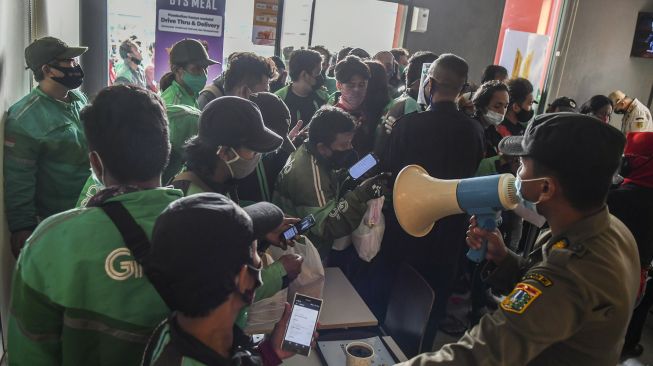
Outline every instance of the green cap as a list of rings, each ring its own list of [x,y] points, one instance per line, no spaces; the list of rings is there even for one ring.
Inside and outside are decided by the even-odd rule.
[[[58,59],[69,59],[77,57],[84,53],[89,49],[86,47],[71,47],[61,40],[53,37],[43,37],[32,42],[25,50],[25,58],[27,67],[33,71],[40,69],[44,65]]]
[[[184,39],[174,44],[170,52],[170,64],[177,65],[182,65],[190,63],[196,64],[200,66],[208,66],[220,63],[210,59],[205,47],[198,40],[192,39]]]

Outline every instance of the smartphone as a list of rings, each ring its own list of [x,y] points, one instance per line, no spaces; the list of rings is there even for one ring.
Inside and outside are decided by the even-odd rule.
[[[285,332],[282,344],[282,350],[292,352],[306,356],[310,354],[312,338],[316,328],[323,300],[296,293],[293,301],[293,305],[289,322]]]
[[[372,153],[368,154],[352,166],[349,170],[350,175],[354,180],[358,179],[362,176],[368,172],[378,164],[378,160]]]
[[[283,233],[283,237],[287,240],[292,240],[295,236],[303,234],[307,232],[311,227],[315,225],[316,222],[314,216],[311,214],[302,219],[300,222],[294,225]]]

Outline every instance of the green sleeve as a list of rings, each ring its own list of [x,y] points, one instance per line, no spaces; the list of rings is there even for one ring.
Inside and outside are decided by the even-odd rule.
[[[36,187],[36,176],[38,168],[38,158],[40,150],[39,141],[33,136],[23,129],[19,121],[11,118],[6,122],[4,156],[4,193],[7,218],[9,229],[12,233],[21,229],[33,229],[38,223],[35,201]]]
[[[35,266],[23,265],[19,262],[13,281],[8,332],[8,349],[12,349],[8,360],[10,366],[22,366],[57,365],[61,364],[62,345],[61,341],[63,322],[63,309],[49,300],[46,295],[33,288],[23,280],[25,271],[29,270],[33,271],[38,270]],[[30,277],[34,277],[33,273]]]
[[[272,201],[280,207],[285,212],[294,216],[302,218],[311,214],[315,216],[316,224],[310,230],[307,235],[316,246],[322,257],[329,251],[334,240],[351,234],[355,228],[359,226],[366,209],[366,201],[358,191],[350,191],[342,199],[338,200],[334,198],[326,202],[324,206],[320,207],[316,205],[314,206],[294,205],[290,200],[281,196],[275,192],[275,196]]]
[[[261,274],[262,276],[263,285],[256,290],[255,297],[255,302],[268,298],[274,295],[283,288],[283,277],[287,274],[281,262],[275,262],[267,267],[263,269]]]

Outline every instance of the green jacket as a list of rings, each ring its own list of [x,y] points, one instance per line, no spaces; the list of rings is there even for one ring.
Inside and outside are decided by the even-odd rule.
[[[9,365],[139,365],[145,346],[152,331],[169,314],[169,310],[154,288],[143,274],[142,269],[133,259],[118,230],[100,207],[72,209],[45,220],[28,240],[18,260],[13,280],[8,333],[8,347],[11,351]],[[108,200],[121,202],[147,234],[151,235],[155,219],[169,204],[182,196],[180,191],[167,188],[158,188],[119,195]]]
[[[182,168],[184,162],[183,155],[183,147],[187,140],[198,134],[200,110],[192,106],[178,104],[176,105],[167,105],[167,115],[169,123],[169,137],[171,145],[171,150],[169,163],[163,173],[162,180],[162,184],[167,184],[175,175],[179,173]]]
[[[70,90],[71,103],[66,103],[50,98],[37,87],[9,109],[5,127],[4,158],[4,196],[9,230],[13,232],[23,229],[33,229],[40,220],[73,207],[89,171],[88,149],[79,116],[80,111],[87,103],[87,98],[78,90]]]
[[[327,91],[328,95],[330,95],[336,92],[337,90],[336,82],[337,82],[335,78],[330,77],[326,77],[325,80],[325,87]]]
[[[360,191],[355,190],[345,193],[341,199],[340,183],[335,172],[322,165],[307,151],[307,144],[304,144],[290,156],[286,164],[279,175],[273,196],[273,202],[277,205],[289,216],[302,218],[312,213],[316,220],[316,224],[306,235],[313,242],[323,258],[327,255],[333,244],[334,240],[350,235],[360,224],[367,207],[366,203],[369,199]]]
[[[183,105],[190,106],[195,108],[199,108],[197,101],[197,95],[193,95],[189,94],[187,90],[177,83],[176,79],[166,90],[161,93],[161,97],[167,106],[174,105]]]
[[[275,262],[261,271],[263,285],[256,289],[254,302],[268,298],[274,295],[283,288],[283,277],[287,274],[283,265],[279,262]],[[185,186],[184,193],[185,196],[207,192],[213,192],[228,195],[227,192],[217,192],[201,180],[197,175],[190,171],[185,171],[173,180],[174,186]],[[245,329],[247,322],[247,308],[244,308],[236,322],[241,329]]]
[[[123,60],[115,65],[116,77],[114,84],[127,84],[139,86],[143,88],[147,88],[146,82],[144,68],[139,65],[136,70],[132,70],[128,65],[126,65]]]

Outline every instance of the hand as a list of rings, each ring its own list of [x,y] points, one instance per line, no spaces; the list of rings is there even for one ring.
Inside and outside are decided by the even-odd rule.
[[[21,250],[24,246],[26,241],[32,233],[32,230],[23,230],[12,233],[10,240],[12,254],[13,254],[15,258],[18,258],[19,254]]]
[[[288,134],[289,139],[294,143],[297,138],[305,139],[308,138],[308,125],[302,129],[303,125],[303,121],[299,120],[293,128]]]
[[[395,117],[391,116],[387,116],[383,121],[383,127],[385,134],[390,135],[397,120]]]
[[[285,240],[282,235],[283,233],[295,224],[299,222],[300,220],[296,218],[285,217],[281,225],[274,230],[267,234],[265,236],[266,241],[273,245],[278,247],[286,251],[288,245],[294,246],[294,241],[290,240]]]
[[[271,334],[271,340],[273,348],[278,357],[282,360],[294,356],[293,352],[286,351],[281,349],[284,334],[289,322],[291,313],[291,308],[290,304],[286,303],[283,315],[279,321],[275,326]],[[318,336],[318,331],[314,332],[311,344],[311,347],[315,347]],[[318,321],[317,327],[320,328],[320,324]]]
[[[389,180],[392,174],[388,173],[382,173],[377,175],[362,182],[357,188],[357,190],[361,190],[368,195],[368,199],[378,198],[385,195],[389,193]]]
[[[489,231],[482,229],[477,226],[477,221],[475,216],[471,216],[469,228],[466,234],[466,241],[469,247],[475,250],[481,249],[484,240],[487,240],[487,250],[486,259],[498,264],[508,255],[507,249],[504,243],[501,232],[497,229],[493,231]]]
[[[292,281],[297,278],[297,277],[301,272],[302,265],[303,261],[303,257],[299,255],[295,254],[288,254],[280,257],[278,260],[283,266],[286,272],[288,279]]]

